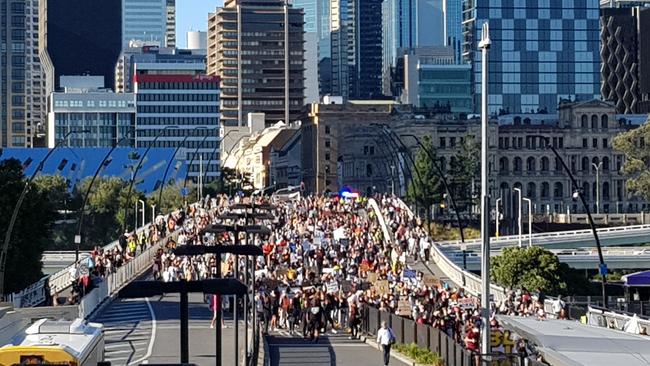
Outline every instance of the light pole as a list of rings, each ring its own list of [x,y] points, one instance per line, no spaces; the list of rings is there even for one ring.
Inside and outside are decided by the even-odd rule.
[[[488,88],[488,53],[491,43],[489,36],[489,27],[488,22],[484,22],[482,28],[482,36],[479,44],[482,54],[482,83],[481,88],[482,92],[481,97],[482,104],[481,109],[481,179],[481,225],[482,247],[481,278],[482,283],[481,306],[481,314],[482,318],[481,327],[481,353],[485,355],[490,353],[490,327],[489,323],[490,313],[489,295],[490,287],[490,246],[489,223],[488,154]]]
[[[109,158],[115,149],[120,146],[123,141],[129,138],[134,131],[135,130],[131,129],[120,139],[116,143],[108,152],[104,157],[102,161],[97,168],[89,184],[84,197],[80,212],[80,216],[78,222],[77,234],[75,237],[75,242],[76,246],[75,251],[75,262],[78,262],[79,256],[80,245],[82,241],[82,230],[86,204],[96,179],[102,169],[106,168],[110,164],[112,160],[109,160]]]
[[[502,200],[502,198],[501,197],[496,199],[495,206],[496,213],[495,216],[495,222],[496,226],[495,230],[495,236],[498,238],[500,235],[499,229],[500,221],[500,203]]]
[[[198,145],[193,153],[189,163],[185,177],[183,186],[183,190],[185,191],[189,174],[191,170],[191,167],[197,154],[199,149],[203,147],[203,145],[208,137],[210,136],[208,132],[206,130],[206,134],[204,137]],[[210,130],[216,129],[214,128],[210,129],[204,126],[200,126],[195,129]],[[199,180],[200,172],[197,178],[197,185],[199,184]],[[198,185],[197,187],[197,192],[198,190]]]
[[[529,247],[532,247],[532,203],[531,199],[527,198],[523,198],[523,200],[527,202],[528,206],[528,231],[529,243]]]
[[[142,225],[144,228],[145,224],[145,202],[142,200],[138,200],[138,201],[142,206],[141,212],[142,216]]]
[[[165,186],[166,180],[170,166],[175,159],[177,155],[180,148],[184,146],[187,140],[190,136],[190,134],[187,134],[182,141],[176,148],[165,169],[162,180],[159,190],[157,205],[161,208],[163,207],[161,203],[162,197],[162,193]]]
[[[595,224],[589,208],[577,182],[566,163],[561,157],[557,151],[550,142],[548,137],[541,135],[533,135],[533,137],[538,137],[544,140],[547,148],[551,149],[556,158],[561,162],[563,168],[566,172],[570,179],[574,190],[573,196],[576,200],[579,198],[587,215],[591,230],[594,237],[599,257],[599,270],[602,280],[601,284],[602,288],[603,304],[605,308],[608,308],[608,304],[606,292],[606,281],[607,267],[605,263],[599,238]]]
[[[391,195],[394,196],[395,196],[395,182],[394,175],[395,165],[393,164],[390,165],[391,171]]]
[[[514,187],[516,188],[512,188],[517,192],[518,196],[518,245],[520,249],[522,246],[522,234],[523,236],[522,230],[523,232],[522,225],[522,195],[521,188]]]
[[[155,218],[155,212],[156,204],[150,204],[152,216],[151,217],[151,221],[153,225]]]
[[[600,170],[602,166],[602,161],[597,164],[593,163],[592,164],[596,172],[596,214],[599,214],[600,205],[599,202],[600,197],[600,193],[599,174]]]
[[[62,139],[51,149],[48,152],[44,158],[40,162],[30,177],[25,184],[16,204],[14,208],[4,240],[1,253],[0,251],[0,295],[4,294],[4,277],[6,268],[5,266],[12,232],[20,209],[31,184],[37,175],[43,168],[45,163],[53,153],[55,151],[64,143],[71,134],[84,133],[89,133],[91,130],[73,130],[66,133]]]

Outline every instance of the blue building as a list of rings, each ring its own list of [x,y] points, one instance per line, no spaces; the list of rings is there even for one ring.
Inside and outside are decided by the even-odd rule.
[[[444,31],[444,45],[454,48],[455,61],[460,63],[462,52],[463,37],[462,26],[462,6],[463,0],[443,0]]]
[[[473,65],[474,110],[480,109],[481,71],[481,52],[478,48],[483,22],[489,22],[490,36],[492,43],[489,53],[489,111],[496,114],[501,109],[514,113],[556,109],[560,98],[569,98],[581,100],[589,100],[600,97],[600,75],[599,0],[495,0],[489,1],[463,0],[463,30],[464,34],[463,57]]]

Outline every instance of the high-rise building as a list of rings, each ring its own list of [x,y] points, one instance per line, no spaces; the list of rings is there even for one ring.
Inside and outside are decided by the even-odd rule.
[[[167,45],[168,27],[168,0],[122,0],[122,47],[127,47],[132,40],[139,40],[159,42],[161,46]]]
[[[461,53],[463,41],[462,24],[462,6],[463,0],[443,0],[444,33],[444,44],[454,49],[454,54],[457,62],[460,62],[461,58]]]
[[[385,95],[390,95],[391,74],[394,70],[398,49],[403,48],[443,45],[444,40],[442,0],[419,1],[415,0],[387,0],[382,3],[383,56],[382,63],[382,90]]]
[[[166,0],[166,13],[167,17],[166,28],[166,33],[165,46],[171,48],[176,47],[176,0]]]
[[[45,73],[46,89],[46,96],[58,89],[60,75],[102,75],[107,85],[114,85],[114,69],[122,47],[122,0],[106,0],[98,1],[76,0],[41,0],[39,4],[39,56]]]
[[[25,87],[26,79],[26,57],[31,57],[27,52],[25,45],[26,27],[25,1],[17,0],[0,0],[1,45],[0,54],[0,132],[1,147],[23,147],[28,146],[27,140],[25,99],[26,99]]]
[[[573,1],[553,0],[480,1],[464,0],[463,27],[465,41],[463,47],[463,57],[472,64],[473,70],[474,107],[480,109],[481,71],[481,52],[478,47],[484,22],[489,22],[491,45],[489,53],[489,95],[488,100],[490,113],[498,113],[501,109],[515,113],[555,109],[561,97],[582,100],[589,100],[600,97],[599,0],[579,0]]]
[[[190,50],[196,54],[202,54],[207,55],[207,32],[203,31],[188,31],[186,35],[187,46],[186,49]]]
[[[383,97],[382,87],[382,0],[349,0],[348,15],[348,69],[350,84],[349,97],[353,99],[375,99]]]
[[[614,103],[618,113],[650,113],[650,40],[647,36],[650,31],[650,8],[632,7],[630,8],[602,8],[601,13],[601,80],[602,78],[601,93],[603,99]]]
[[[324,75],[329,71],[329,77],[325,76],[321,77],[320,92],[323,95],[330,95],[341,96],[346,99],[349,97],[348,42],[354,40],[354,34],[350,40],[348,37],[348,25],[349,19],[348,4],[348,0],[330,0],[330,53],[329,62],[326,60],[319,66],[321,74]]]
[[[208,74],[220,76],[222,81],[221,108],[223,126],[245,126],[244,117],[250,112],[264,112],[269,126],[279,121],[294,121],[299,115],[304,103],[304,83],[303,10],[294,8],[281,0],[227,0],[223,7],[217,8],[216,12],[210,14],[208,23]]]
[[[132,56],[133,80],[137,111],[136,128],[136,147],[180,147],[179,153],[189,162],[194,161],[189,168],[189,177],[197,178],[202,170],[207,182],[216,179],[219,175],[220,158],[219,143],[220,110],[219,105],[220,93],[219,76],[206,76],[204,56],[181,53],[170,55],[151,52]]]
[[[38,43],[39,33],[39,17],[38,19],[39,10],[38,1],[33,0],[24,2],[25,6],[25,92],[26,144],[27,147],[44,147],[45,139],[38,136],[42,136],[46,128],[47,98],[45,87],[44,73],[40,63]]]

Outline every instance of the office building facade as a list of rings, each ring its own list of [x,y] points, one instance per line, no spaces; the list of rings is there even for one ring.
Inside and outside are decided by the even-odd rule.
[[[48,135],[47,147],[52,148],[69,132],[75,130],[87,130],[91,132],[67,136],[66,146],[73,147],[114,147],[119,141],[119,146],[135,147],[135,137],[133,133],[128,133],[135,128],[136,113],[135,98],[134,93],[114,93],[107,90],[94,90],[71,90],[64,92],[53,92],[49,99],[50,104],[48,116],[48,131],[52,131]]]
[[[457,114],[467,114],[473,112],[471,88],[471,66],[467,64],[459,64],[455,62],[454,50],[450,47],[422,47],[408,50],[403,57],[403,71],[404,89],[401,95],[401,101],[406,104],[411,104],[419,108],[425,108]]]
[[[463,39],[462,24],[463,20],[462,11],[463,0],[443,0],[443,4],[444,36],[444,45],[453,48],[456,62],[460,62],[461,60]]]
[[[12,1],[2,0],[0,4],[1,45],[0,56],[0,141],[1,147],[23,147],[27,146],[25,98],[26,65],[25,33],[26,35],[25,8],[24,1]]]
[[[489,22],[492,45],[489,52],[489,113],[496,113],[500,111],[515,113],[555,109],[560,99],[569,97],[580,100],[589,100],[600,97],[599,10],[599,0],[517,0],[489,1],[464,0],[463,27],[464,35],[463,56],[473,67],[474,108],[480,107],[481,93],[481,52],[478,47],[484,22]]]
[[[132,40],[139,40],[159,42],[162,47],[167,43],[168,26],[168,11],[167,0],[122,0],[122,47],[127,47]]]
[[[267,126],[280,121],[293,121],[299,116],[304,100],[304,83],[303,10],[294,8],[279,0],[266,1],[258,0],[229,0],[214,13],[210,13],[208,28],[208,74],[220,76],[222,81],[221,108],[223,126],[238,127],[244,126],[244,117],[250,112],[265,112]]]
[[[122,0],[106,0],[98,1],[76,0],[41,0],[39,4],[39,54],[46,80],[46,95],[59,89],[59,79],[61,75],[100,75],[104,77],[107,85],[113,85],[115,65],[119,57],[122,46]]]
[[[348,31],[348,64],[350,84],[349,94],[351,99],[377,99],[383,97],[382,88],[382,0],[350,0]]]
[[[165,46],[171,48],[176,48],[176,0],[166,0],[166,12],[167,16],[166,29],[166,35]]]
[[[650,31],[650,8],[634,7],[625,8],[605,8],[601,10],[601,80],[601,95],[603,99],[614,103],[618,113],[650,113],[650,41],[647,36]]]
[[[188,176],[198,182],[199,172],[203,172],[204,182],[212,181],[219,176],[220,156],[219,142],[220,110],[220,77],[205,75],[205,65],[203,56],[191,55],[163,55],[151,53],[132,56],[133,64],[133,82],[137,109],[136,132],[136,147],[180,147],[179,153],[188,162],[193,161],[189,168]]]

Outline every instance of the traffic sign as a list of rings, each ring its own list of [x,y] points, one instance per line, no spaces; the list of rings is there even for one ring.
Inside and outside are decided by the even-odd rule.
[[[599,265],[599,272],[601,276],[603,276],[607,275],[608,271],[607,265],[604,263]]]

